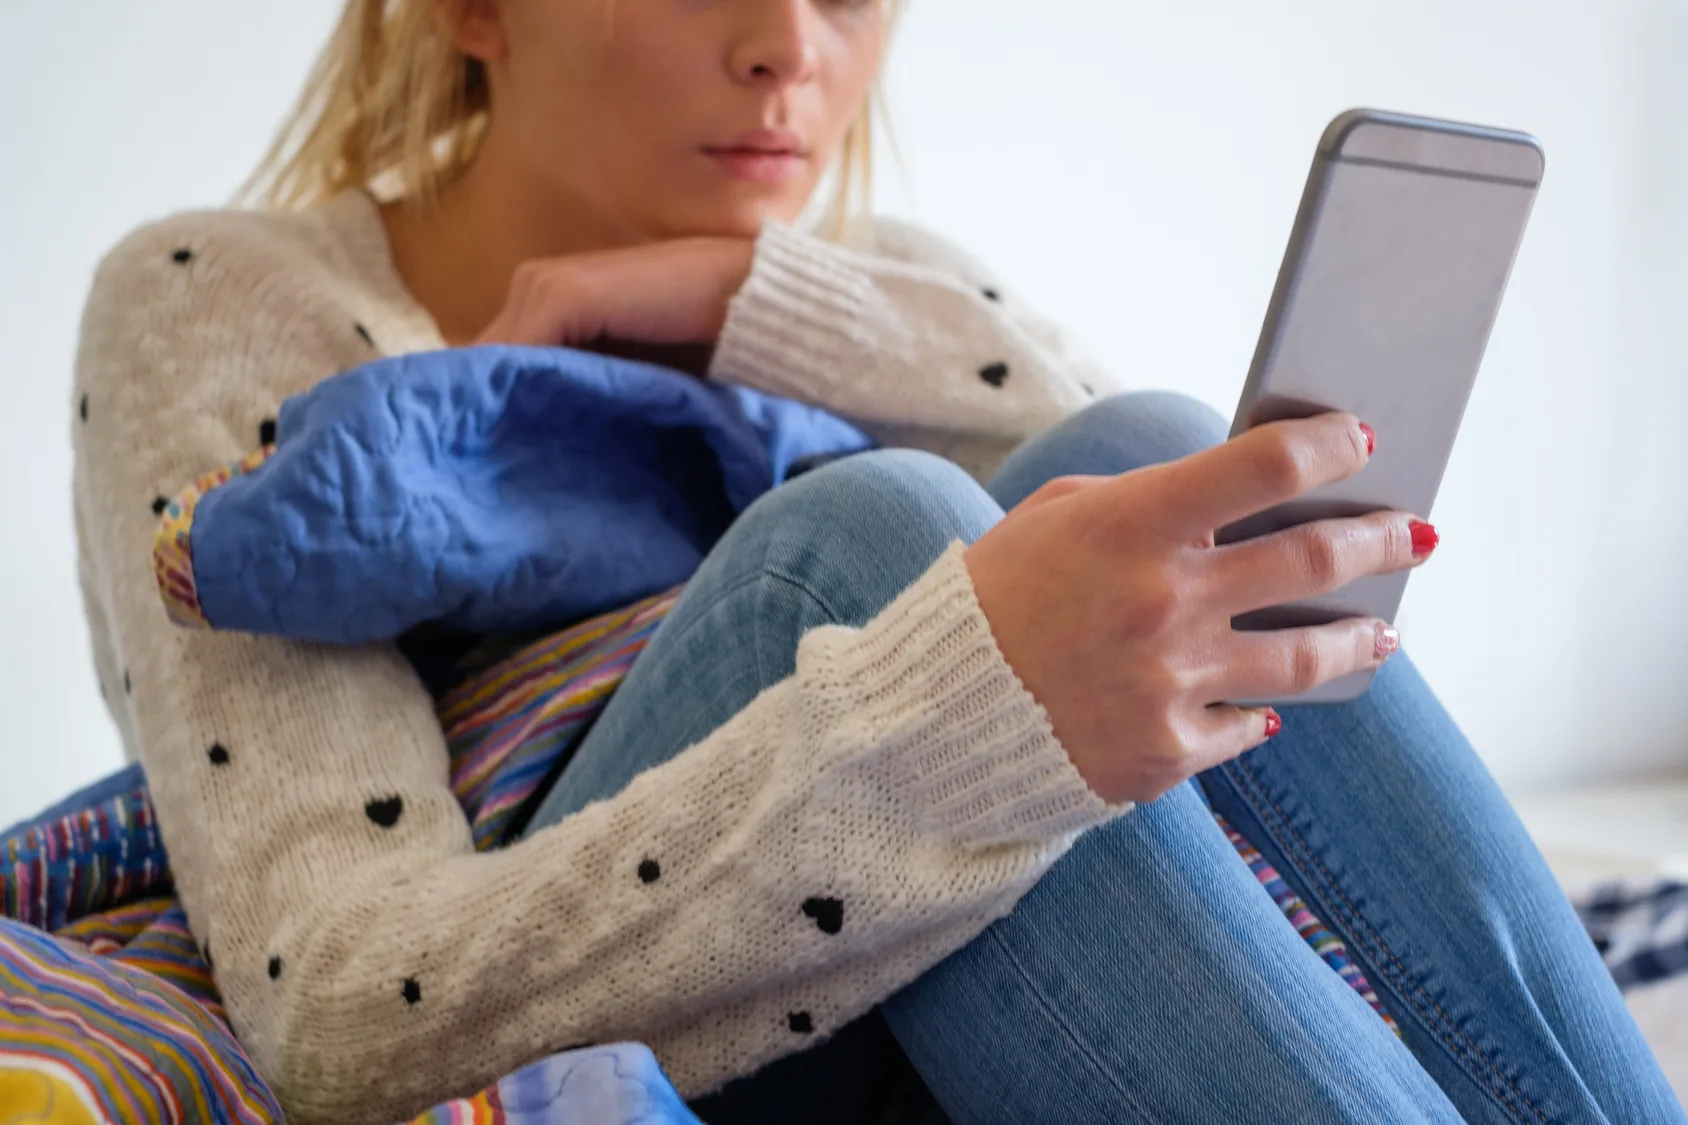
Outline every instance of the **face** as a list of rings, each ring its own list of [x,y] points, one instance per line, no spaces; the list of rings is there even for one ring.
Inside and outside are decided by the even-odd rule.
[[[881,62],[886,36],[885,0],[469,0],[458,38],[463,50],[487,63],[493,110],[482,157],[493,156],[539,191],[633,236],[653,239],[705,234],[753,236],[767,217],[790,222],[803,210],[861,110]]]

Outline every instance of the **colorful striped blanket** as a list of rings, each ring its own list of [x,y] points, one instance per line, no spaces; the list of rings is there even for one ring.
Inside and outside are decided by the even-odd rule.
[[[283,1121],[280,1108],[227,1027],[211,971],[170,891],[169,868],[142,773],[131,767],[132,787],[100,785],[107,797],[8,834],[0,845],[0,1108],[44,1125],[164,1125],[168,1123],[266,1125]],[[469,674],[437,700],[436,710],[451,747],[451,782],[482,850],[499,845],[518,824],[524,805],[550,778],[616,687],[678,595],[671,590],[506,653],[482,649],[464,661]],[[647,1049],[636,1044],[609,1044],[541,1059],[480,1092],[422,1114],[416,1125],[557,1125],[589,1119],[609,1125],[697,1125]]]
[[[132,767],[132,786],[101,784],[102,797],[0,838],[0,1105],[34,1105],[40,1122],[152,1125],[176,1122],[274,1123],[281,1111],[226,1025],[213,976],[171,892],[168,863],[141,772]],[[458,664],[459,681],[437,695],[437,713],[450,745],[452,784],[482,850],[500,845],[520,826],[524,807],[555,775],[678,596],[675,589],[512,650],[483,647]],[[482,1092],[424,1113],[417,1123],[696,1125],[647,1049],[616,1043],[541,1059]],[[1311,946],[1394,1027],[1346,949],[1245,840],[1222,823],[1244,862]]]

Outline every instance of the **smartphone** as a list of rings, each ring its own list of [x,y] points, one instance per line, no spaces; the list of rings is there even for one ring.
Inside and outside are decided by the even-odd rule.
[[[1398,509],[1429,517],[1546,167],[1542,146],[1527,134],[1370,110],[1355,110],[1335,118],[1320,142],[1234,422],[1232,436],[1264,423],[1336,410],[1350,411],[1374,428],[1378,442],[1373,460],[1359,475],[1220,530],[1218,542],[1235,542],[1314,520]],[[1237,629],[1266,630],[1325,623],[1354,615],[1394,620],[1410,574],[1364,578],[1320,599],[1259,610],[1234,620]],[[1304,696],[1239,703],[1346,703],[1364,693],[1374,676],[1369,672],[1342,678]]]

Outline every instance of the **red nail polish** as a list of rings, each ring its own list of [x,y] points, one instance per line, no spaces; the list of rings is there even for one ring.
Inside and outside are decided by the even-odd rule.
[[[1268,740],[1275,737],[1281,732],[1283,725],[1282,718],[1275,709],[1267,709],[1265,716],[1265,736]]]
[[[1399,651],[1401,642],[1400,634],[1396,629],[1380,621],[1376,627],[1374,649],[1374,658],[1381,663]]]
[[[1409,526],[1414,558],[1425,558],[1436,550],[1440,541],[1439,535],[1433,525],[1422,521],[1412,521]]]
[[[1372,427],[1362,421],[1359,425],[1367,444],[1368,456],[1375,454],[1376,446],[1376,434]]]

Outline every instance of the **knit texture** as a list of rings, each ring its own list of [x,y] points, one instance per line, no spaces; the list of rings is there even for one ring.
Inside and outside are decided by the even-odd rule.
[[[945,456],[983,481],[1021,440],[1118,388],[1072,338],[993,282],[983,267],[953,246],[903,224],[880,222],[863,245],[842,247],[770,223],[761,233],[751,275],[730,306],[726,326],[710,374],[825,407],[852,421],[883,444],[921,448]]]
[[[144,761],[178,890],[196,940],[216,946],[216,977],[234,1029],[296,1123],[400,1120],[570,1044],[646,1041],[688,1098],[819,1040],[949,954],[1010,908],[1083,829],[1118,815],[1088,789],[994,643],[956,546],[866,627],[813,629],[800,644],[795,672],[707,738],[616,796],[506,850],[480,854],[449,783],[446,745],[428,693],[394,646],[334,647],[174,628],[156,594],[150,548],[168,496],[273,439],[277,406],[327,376],[377,357],[443,346],[436,328],[397,280],[373,204],[356,193],[302,215],[210,213],[171,218],[130,235],[101,265],[85,316],[75,392],[76,496],[81,572],[99,674],[129,752]],[[1050,330],[978,278],[922,262],[911,246],[954,255],[930,237],[886,226],[899,251],[848,250],[771,227],[721,343],[714,372],[959,450],[982,473],[1027,432],[1083,400]],[[881,355],[781,343],[786,322],[890,344]],[[883,395],[922,400],[915,384],[967,408],[908,416],[871,408]],[[815,294],[834,289],[867,295],[864,306],[829,305]]]

